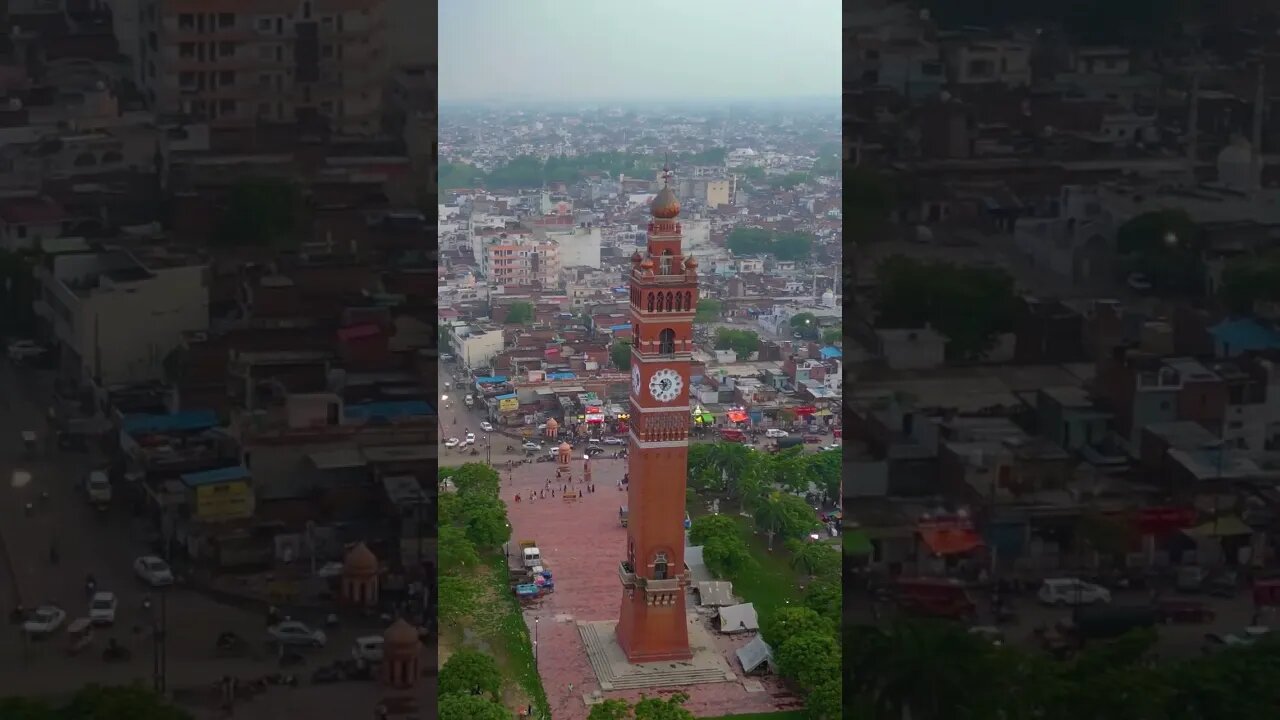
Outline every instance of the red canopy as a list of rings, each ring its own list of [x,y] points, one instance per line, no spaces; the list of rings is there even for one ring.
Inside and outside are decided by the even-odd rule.
[[[921,539],[934,555],[955,555],[967,553],[982,546],[983,542],[978,534],[971,529],[956,529],[939,528],[918,531]]]

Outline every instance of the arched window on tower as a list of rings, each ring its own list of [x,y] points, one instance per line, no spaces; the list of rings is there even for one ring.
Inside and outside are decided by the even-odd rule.
[[[675,331],[670,328],[664,328],[659,335],[659,354],[664,355],[674,355],[675,349]]]
[[[674,310],[674,301],[672,292],[667,292],[665,298],[665,308],[668,313]]]
[[[675,295],[675,311],[679,312],[684,310],[684,293],[678,291]]]
[[[655,554],[654,567],[654,580],[663,580],[668,579],[668,562],[665,553],[660,552]]]
[[[685,306],[686,310],[692,310],[694,307],[692,294],[691,290],[686,293],[686,302]]]
[[[660,262],[661,272],[662,275],[667,275],[671,274],[672,254],[670,250],[664,250],[661,256]]]
[[[654,293],[648,293],[647,301],[646,306],[648,312],[653,312],[655,302]]]

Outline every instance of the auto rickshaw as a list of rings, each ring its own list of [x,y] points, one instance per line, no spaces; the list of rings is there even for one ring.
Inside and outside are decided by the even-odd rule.
[[[67,628],[68,646],[68,655],[75,655],[92,645],[94,638],[94,629],[90,619],[82,617],[73,621]]]

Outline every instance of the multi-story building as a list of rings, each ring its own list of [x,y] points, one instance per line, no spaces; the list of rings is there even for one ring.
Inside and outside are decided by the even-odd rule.
[[[385,43],[384,0],[141,0],[139,7],[138,60],[143,87],[156,114],[192,116],[208,120],[215,127],[249,127],[262,122],[288,124],[320,125],[323,120],[331,130],[344,134],[371,134],[380,130],[381,97],[388,70]]]
[[[1003,40],[990,40],[978,42],[963,42],[951,46],[946,53],[948,69],[951,81],[959,85],[984,84],[1002,84],[1010,87],[1027,86],[1031,80],[1030,46],[1025,43]]]
[[[561,267],[558,243],[551,241],[531,241],[508,236],[492,238],[483,248],[481,271],[492,285],[507,285],[553,287],[558,286]]]
[[[209,330],[209,297],[208,266],[200,259],[161,253],[141,258],[124,249],[93,250],[86,246],[66,252],[45,255],[35,274],[41,288],[34,304],[35,313],[45,324],[46,333],[61,349],[62,371],[78,380],[93,381],[98,387],[163,379],[165,357],[182,343],[184,334]]]

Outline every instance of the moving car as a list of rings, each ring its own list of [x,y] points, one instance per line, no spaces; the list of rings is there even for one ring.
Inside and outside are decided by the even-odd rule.
[[[52,634],[61,628],[66,619],[66,612],[59,607],[52,605],[45,605],[37,608],[23,624],[23,631],[29,635],[44,636]]]
[[[1039,600],[1043,603],[1051,605],[1089,605],[1097,603],[1111,603],[1110,591],[1098,585],[1087,583],[1075,578],[1045,579],[1038,593]]]
[[[9,359],[15,363],[38,357],[47,352],[46,348],[31,340],[15,340],[7,345],[7,351]]]
[[[158,587],[172,585],[174,581],[172,571],[165,561],[155,556],[143,556],[136,559],[133,565],[135,574],[142,580],[153,587]]]
[[[627,441],[623,438],[619,437],[607,437],[602,441],[604,445],[626,445]]]
[[[354,641],[351,653],[353,659],[358,661],[362,660],[371,663],[378,663],[382,661],[383,657],[383,648],[384,640],[382,636],[378,635],[367,636],[359,637]]]
[[[460,442],[458,438],[449,438],[445,444],[446,448],[454,448],[459,446]]]
[[[108,476],[104,471],[94,470],[87,475],[85,481],[85,492],[90,503],[101,508],[109,504],[112,498],[112,487]]]
[[[1242,633],[1235,633],[1224,635],[1212,633],[1206,635],[1206,640],[1210,643],[1234,647],[1239,646],[1249,646],[1254,644],[1260,639],[1270,634],[1271,630],[1265,626],[1252,626],[1244,628]]]
[[[775,428],[770,428],[765,430],[765,436],[768,438],[783,438],[788,437],[788,433],[783,430]]]
[[[118,601],[113,592],[101,591],[93,594],[89,607],[89,618],[93,624],[102,625],[109,625],[115,622]]]
[[[541,449],[541,446],[539,444],[531,442],[524,442],[521,447],[527,451],[536,451]]]
[[[475,443],[476,439],[475,434],[471,432],[467,432],[465,436],[464,445],[471,445]]]
[[[492,432],[494,428],[493,428],[492,424],[486,421],[481,421],[480,426],[481,430],[485,432]]]
[[[323,631],[311,628],[302,622],[294,621],[285,621],[268,628],[269,642],[287,646],[299,646],[321,648],[327,643],[327,637]]]

